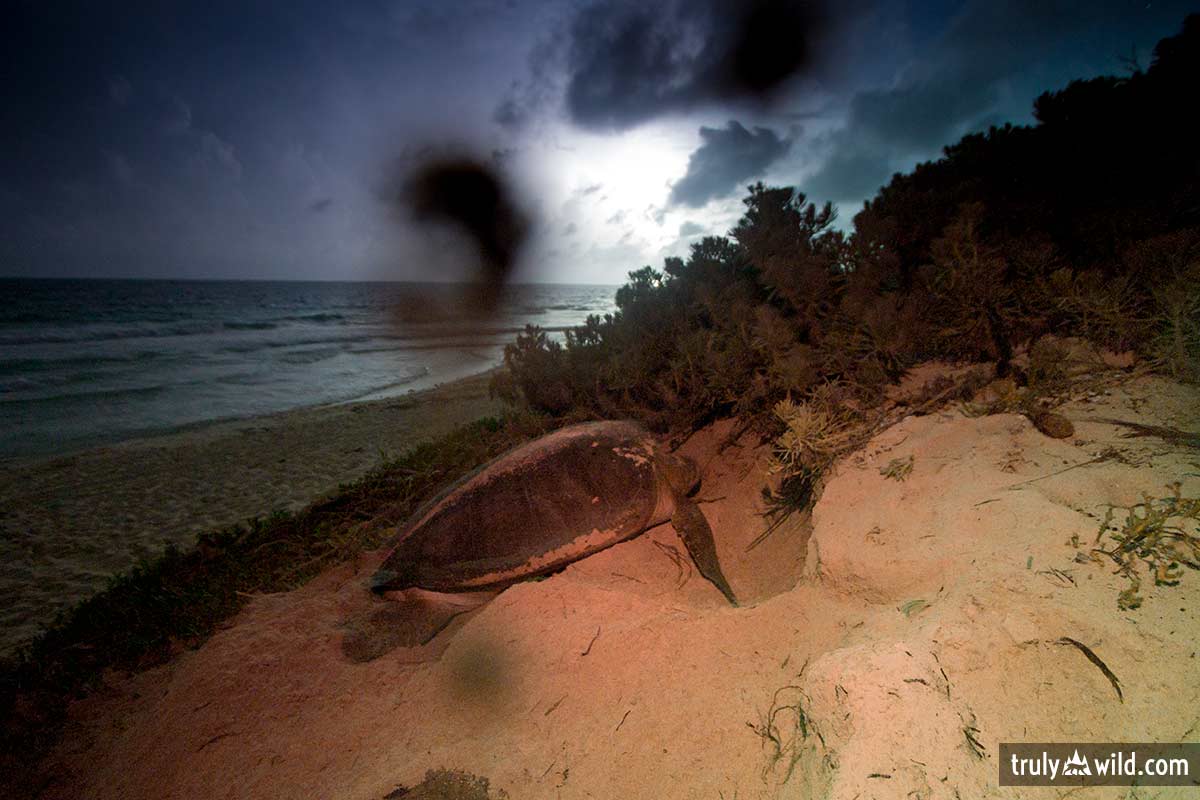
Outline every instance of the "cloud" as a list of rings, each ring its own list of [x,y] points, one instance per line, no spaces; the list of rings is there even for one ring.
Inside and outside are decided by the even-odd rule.
[[[113,103],[118,106],[126,106],[129,102],[132,96],[133,91],[132,86],[128,80],[121,76],[115,76],[109,80],[108,87],[109,96]]]
[[[706,229],[702,226],[692,221],[685,221],[680,226],[678,234],[679,238],[690,238],[704,233]]]
[[[861,200],[874,194],[896,171],[907,170],[919,161],[937,156],[941,149],[965,135],[1005,121],[1028,123],[1033,99],[1042,91],[1058,88],[1075,78],[1119,72],[1118,55],[1129,52],[1130,41],[1153,42],[1175,23],[1163,24],[1181,11],[1163,8],[1170,2],[1134,15],[1120,4],[1078,4],[1057,0],[1020,0],[1014,4],[999,4],[986,0],[968,0],[935,41],[929,43],[890,86],[859,89],[849,103],[844,128],[825,138],[824,164],[800,187],[812,197],[844,202]]]
[[[316,213],[321,213],[326,211],[333,205],[333,199],[329,197],[324,197],[312,202],[308,207],[311,212]]]
[[[522,105],[514,97],[510,97],[505,99],[498,105],[493,114],[493,120],[505,128],[520,128],[525,124],[528,114],[528,109]]]
[[[241,179],[243,171],[243,166],[235,154],[233,146],[210,131],[204,131],[200,136],[197,160],[203,167],[212,169],[236,181]]]
[[[763,101],[781,85],[813,64],[814,44],[825,29],[825,15],[819,3],[796,0],[751,0],[734,4],[720,0],[682,0],[649,6],[632,0],[598,0],[582,8],[567,27],[565,54],[565,105],[570,119],[579,126],[595,130],[624,130],[656,117],[716,103]],[[512,100],[505,100],[497,110],[497,119],[511,120],[520,116]],[[543,71],[549,62],[541,60]]]
[[[178,97],[172,96],[169,101],[169,105],[163,117],[163,127],[168,133],[181,134],[188,132],[192,126],[192,114],[191,107]]]
[[[673,185],[670,195],[670,203],[697,208],[703,206],[710,200],[721,197],[741,188],[742,183],[749,179],[762,175],[770,165],[785,155],[791,146],[791,140],[782,138],[769,128],[755,127],[753,132],[731,119],[723,129],[703,127],[698,130],[703,144],[689,157],[686,175]]]
[[[803,182],[800,188],[813,202],[851,202],[872,196],[888,179],[894,171],[891,160],[886,153],[875,150],[866,150],[855,152],[852,148],[838,147],[824,162],[815,174]]]

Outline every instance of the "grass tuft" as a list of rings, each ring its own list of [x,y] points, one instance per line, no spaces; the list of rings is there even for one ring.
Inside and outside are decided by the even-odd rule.
[[[879,472],[886,478],[894,480],[898,482],[904,482],[910,475],[914,466],[914,456],[910,455],[905,459],[896,458],[891,460],[885,467],[880,468]]]

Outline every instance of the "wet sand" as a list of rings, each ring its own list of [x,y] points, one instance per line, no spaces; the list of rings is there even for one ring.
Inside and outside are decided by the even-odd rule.
[[[488,396],[490,373],[450,383],[423,392],[367,402],[316,407],[242,420],[226,421],[54,458],[0,464],[0,657],[31,638],[58,613],[102,589],[111,576],[163,551],[168,543],[186,546],[198,534],[282,509],[296,510],[420,442],[448,432],[458,425],[501,410],[501,404]]]

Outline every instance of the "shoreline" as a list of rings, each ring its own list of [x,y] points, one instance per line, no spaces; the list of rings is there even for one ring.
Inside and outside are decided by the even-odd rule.
[[[37,635],[55,616],[104,588],[110,578],[162,553],[168,545],[187,546],[197,535],[282,510],[296,511],[419,443],[502,409],[502,403],[487,396],[493,370],[384,398],[305,407],[256,417],[211,421],[100,447],[0,463],[0,655],[8,654]]]
[[[11,456],[0,453],[0,470],[29,468],[55,461],[74,458],[95,452],[137,445],[227,426],[234,426],[286,415],[360,404],[368,404],[424,395],[472,379],[490,377],[502,368],[501,362],[497,361],[483,370],[477,366],[461,370],[453,370],[448,374],[436,379],[429,373],[411,380],[375,389],[351,398],[300,405],[284,409],[246,415],[222,417],[184,422],[166,427],[141,429],[122,438],[97,440],[70,445],[58,452],[30,452]]]

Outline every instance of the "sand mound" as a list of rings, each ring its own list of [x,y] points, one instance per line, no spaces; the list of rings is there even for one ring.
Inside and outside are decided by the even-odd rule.
[[[73,707],[73,724],[46,769],[55,776],[48,798],[380,798],[443,767],[482,777],[514,798],[962,798],[1021,795],[997,787],[998,744],[1003,741],[1195,741],[1200,723],[1200,660],[1196,659],[1200,576],[1188,573],[1176,587],[1146,585],[1141,609],[1119,612],[1116,597],[1126,584],[1110,565],[1074,560],[1093,542],[1107,504],[1127,504],[1180,479],[1185,494],[1200,494],[1197,453],[1150,438],[1126,439],[1119,428],[1093,420],[1113,417],[1196,430],[1200,393],[1161,381],[1144,379],[1059,409],[1075,424],[1074,439],[1052,440],[1015,414],[971,419],[956,412],[905,419],[838,466],[809,520],[795,516],[748,552],[762,531],[766,452],[747,438],[717,453],[728,427],[705,431],[685,448],[707,468],[701,496],[728,578],[747,607],[734,609],[694,571],[669,524],[589,558],[543,581],[520,584],[450,625],[418,658],[385,657],[354,665],[340,654],[341,622],[369,607],[363,583],[382,554],[336,568],[294,593],[256,598],[224,631],[170,665],[130,678],[113,677],[107,690]],[[913,472],[901,482],[880,473],[893,459],[912,457]],[[1084,650],[1102,660],[1117,683],[1094,664]],[[1088,796],[1124,797],[1115,788]]]

